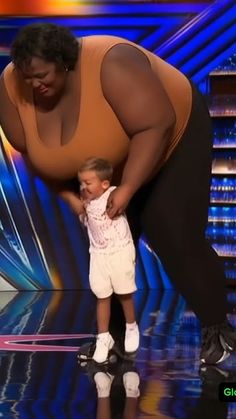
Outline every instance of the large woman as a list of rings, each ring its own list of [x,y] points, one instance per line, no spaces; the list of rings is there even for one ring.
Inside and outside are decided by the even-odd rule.
[[[107,211],[111,219],[126,209],[135,239],[142,230],[153,250],[157,252],[171,280],[200,320],[203,327],[203,340],[200,358],[202,362],[213,364],[223,361],[236,346],[236,333],[226,320],[226,299],[224,273],[218,257],[205,239],[205,231],[208,213],[212,139],[210,118],[202,96],[188,79],[179,71],[148,51],[125,39],[109,36],[88,36],[77,40],[66,28],[51,24],[40,24],[27,25],[20,31],[12,45],[12,61],[3,71],[0,84],[0,124],[12,145],[26,156],[32,167],[42,178],[55,184],[62,197],[76,210],[73,192],[69,186],[69,181],[73,179],[81,162],[88,157],[97,156],[107,159],[115,166],[118,187],[111,195]]]

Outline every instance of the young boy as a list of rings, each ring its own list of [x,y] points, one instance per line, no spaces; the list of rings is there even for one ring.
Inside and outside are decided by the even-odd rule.
[[[124,214],[114,219],[110,219],[107,214],[107,201],[110,194],[116,187],[110,186],[113,170],[109,162],[103,159],[97,158],[90,158],[79,168],[78,175],[81,187],[81,204],[79,212],[80,218],[87,228],[90,244],[90,261],[89,280],[91,289],[97,298],[97,320],[98,332],[95,351],[93,357],[96,362],[101,363],[106,362],[110,349],[114,346],[114,341],[108,329],[109,327],[111,296],[113,293],[117,294],[122,306],[126,322],[126,330],[125,335],[124,348],[127,353],[133,353],[138,349],[139,343],[139,332],[135,317],[135,313],[133,299],[133,294],[136,290],[135,279],[135,249],[127,220]]]

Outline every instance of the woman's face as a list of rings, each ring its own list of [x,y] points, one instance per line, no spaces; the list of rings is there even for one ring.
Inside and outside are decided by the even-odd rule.
[[[20,69],[20,73],[26,83],[30,85],[35,93],[39,96],[46,97],[52,97],[56,95],[61,91],[62,91],[65,85],[67,73],[65,69],[60,70],[57,68],[55,63],[45,61],[41,58],[37,57],[33,57],[30,64],[26,65]]]

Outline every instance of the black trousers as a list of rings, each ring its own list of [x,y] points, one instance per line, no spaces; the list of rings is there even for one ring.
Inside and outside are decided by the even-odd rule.
[[[159,257],[166,271],[174,286],[184,297],[189,308],[193,310],[203,325],[212,325],[224,321],[226,316],[226,286],[223,265],[220,259],[205,238],[205,234],[208,218],[209,195],[211,178],[212,152],[212,130],[210,116],[204,99],[193,85],[193,101],[191,115],[183,137],[166,163],[151,182],[140,189],[132,199],[127,210],[127,215],[135,241],[142,231],[148,242]]]

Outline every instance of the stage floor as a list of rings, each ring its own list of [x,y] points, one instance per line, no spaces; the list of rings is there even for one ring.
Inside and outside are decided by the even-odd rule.
[[[77,363],[77,348],[90,340],[94,340],[95,326],[95,300],[90,291],[0,292],[0,415],[3,419],[12,418],[42,419],[46,418],[65,419],[115,419],[122,418],[131,419],[142,418],[217,419],[236,418],[236,403],[226,403],[218,400],[218,383],[225,381],[236,381],[236,355],[233,355],[220,367],[199,371],[200,331],[198,320],[187,307],[183,298],[171,290],[153,290],[149,291],[138,291],[135,296],[136,310],[141,332],[141,346],[134,361],[119,361],[100,369],[95,368],[92,363],[82,366]],[[98,399],[94,376],[98,372],[109,373],[113,380],[111,387],[110,398]],[[124,386],[124,375],[132,380],[140,381],[139,387],[140,397],[126,398]],[[228,309],[229,317],[236,326],[236,291],[232,289],[228,293]]]

